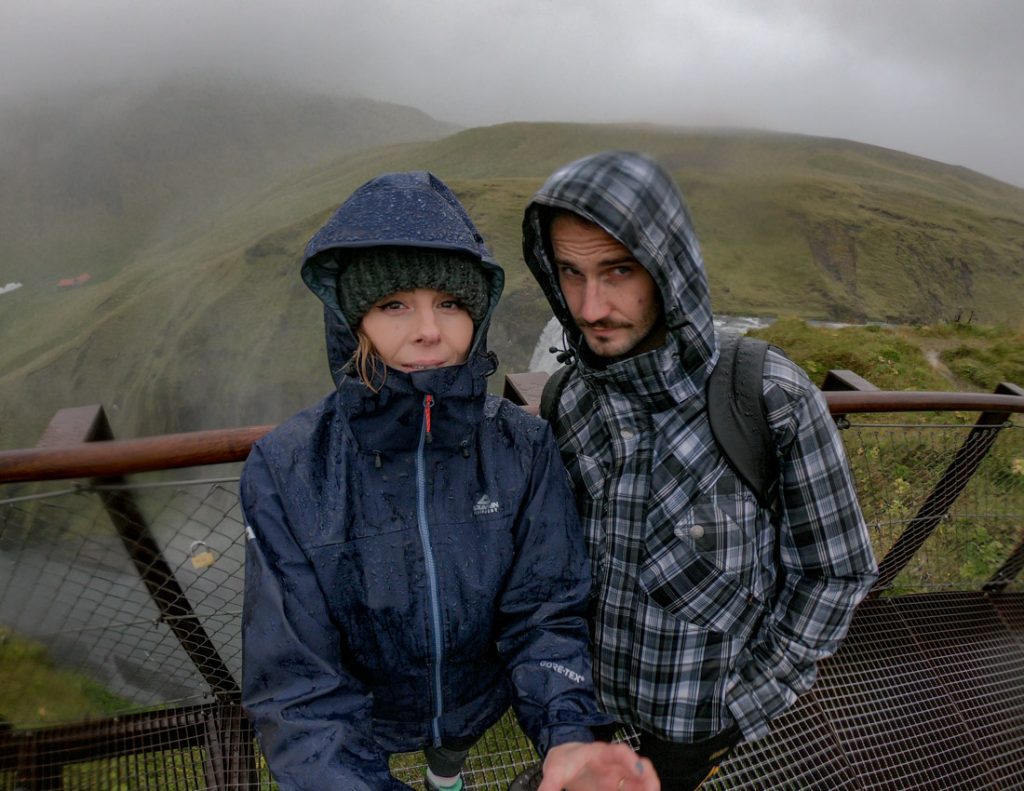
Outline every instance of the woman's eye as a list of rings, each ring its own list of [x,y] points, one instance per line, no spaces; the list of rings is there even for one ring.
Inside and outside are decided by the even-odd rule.
[[[394,300],[389,302],[379,303],[378,308],[384,311],[392,311],[402,309],[404,306],[400,301]]]
[[[440,307],[447,310],[461,309],[463,306],[456,300],[453,299],[449,300],[445,300],[440,303]]]

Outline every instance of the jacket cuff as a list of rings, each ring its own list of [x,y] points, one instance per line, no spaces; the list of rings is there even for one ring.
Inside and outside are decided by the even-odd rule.
[[[754,741],[763,737],[769,733],[771,720],[782,714],[796,699],[795,693],[787,687],[779,683],[770,671],[759,668],[753,660],[738,669],[727,682],[725,701],[730,713],[740,728],[746,741]]]
[[[542,733],[537,748],[543,758],[552,747],[571,742],[590,743],[595,741],[593,733],[589,727],[582,725],[566,725],[562,724],[545,729]]]

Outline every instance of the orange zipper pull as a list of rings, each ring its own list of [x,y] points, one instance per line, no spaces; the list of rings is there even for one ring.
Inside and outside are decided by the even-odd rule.
[[[431,409],[434,403],[433,395],[427,394],[424,399],[425,417],[425,426],[426,440],[427,444],[432,442],[431,425]]]

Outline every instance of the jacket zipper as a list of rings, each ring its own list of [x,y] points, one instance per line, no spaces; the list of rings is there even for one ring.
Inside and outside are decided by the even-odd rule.
[[[442,651],[442,635],[437,574],[431,546],[429,528],[426,512],[426,492],[424,450],[429,434],[430,410],[433,405],[433,397],[429,394],[424,397],[424,419],[416,459],[417,517],[419,532],[423,550],[429,592],[428,596],[430,605],[433,634],[433,650],[434,654],[433,673],[435,703],[433,719],[431,725],[434,746],[441,746],[439,720],[443,710],[441,675]]]

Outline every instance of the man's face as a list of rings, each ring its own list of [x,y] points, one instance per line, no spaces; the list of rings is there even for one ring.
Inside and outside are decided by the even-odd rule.
[[[663,343],[665,336],[660,295],[652,277],[635,259],[629,250],[601,228],[573,215],[557,215],[552,222],[549,231],[555,266],[561,289],[571,313],[592,352],[604,358],[622,358],[654,349]]]

